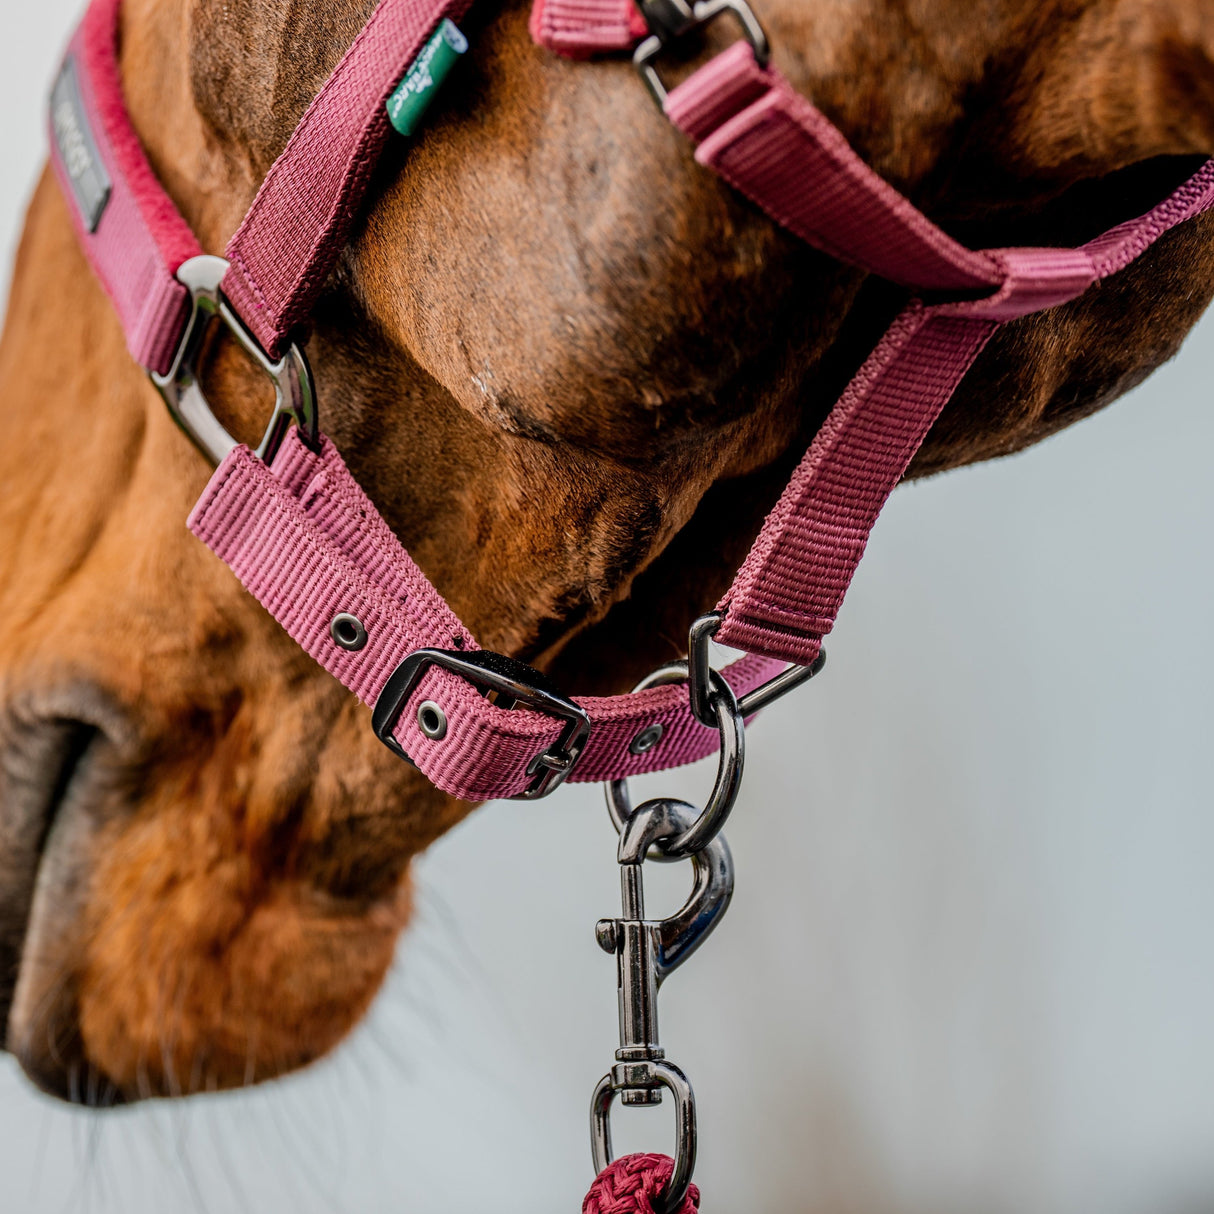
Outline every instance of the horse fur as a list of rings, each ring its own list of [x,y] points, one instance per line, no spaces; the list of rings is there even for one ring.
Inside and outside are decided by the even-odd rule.
[[[301,653],[183,524],[210,473],[126,353],[115,315],[85,264],[54,182],[44,174],[29,207],[0,354],[0,606],[0,1008],[9,1008],[6,1045],[44,1089],[93,1104],[247,1084],[307,1063],[341,1040],[373,999],[409,913],[409,860],[471,809],[437,792],[372,738],[367,711]],[[515,1],[469,21],[473,46],[418,145],[387,152],[367,211],[314,316],[309,345],[326,429],[410,552],[484,645],[540,664],[572,692],[616,692],[679,651],[688,622],[717,599],[827,409],[902,302],[899,292],[797,244],[699,167],[623,61],[570,64],[532,45]],[[1214,2],[1151,0],[761,0],[778,65],[833,119],[870,164],[971,245],[1076,242],[1149,207],[1214,149]],[[309,101],[369,15],[373,0],[125,0],[121,59],[130,110],[156,170],[208,250],[220,252]],[[988,348],[911,468],[915,476],[1017,450],[1106,404],[1171,356],[1214,292],[1214,220],[1206,216],[1170,234],[1131,268],[1069,306],[1007,326]],[[258,374],[218,342],[207,366],[208,395],[234,434],[257,436],[267,403]]]

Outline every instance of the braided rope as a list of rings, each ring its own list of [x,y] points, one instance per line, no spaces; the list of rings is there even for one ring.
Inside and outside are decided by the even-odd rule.
[[[653,1202],[667,1184],[673,1171],[674,1163],[668,1156],[657,1154],[632,1154],[617,1159],[599,1174],[583,1202],[582,1214],[656,1214]],[[675,1214],[697,1214],[700,1196],[697,1186],[691,1185],[684,1201]]]

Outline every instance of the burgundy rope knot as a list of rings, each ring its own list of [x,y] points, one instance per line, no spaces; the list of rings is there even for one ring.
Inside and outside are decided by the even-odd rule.
[[[656,1214],[653,1200],[662,1192],[673,1172],[674,1162],[670,1157],[658,1154],[632,1154],[617,1159],[599,1174],[583,1202],[582,1214]],[[698,1188],[694,1184],[689,1187],[686,1199],[674,1214],[697,1214],[700,1196]]]

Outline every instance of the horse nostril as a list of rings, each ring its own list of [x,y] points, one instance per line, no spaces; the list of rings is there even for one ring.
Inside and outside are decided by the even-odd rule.
[[[362,622],[354,615],[344,612],[336,615],[330,625],[330,635],[337,644],[348,651],[355,652],[360,650],[367,644],[368,634]]]

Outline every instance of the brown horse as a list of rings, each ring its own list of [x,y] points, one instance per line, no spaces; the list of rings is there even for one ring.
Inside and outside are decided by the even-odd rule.
[[[27,219],[0,357],[0,605],[0,1006],[7,1007],[7,1046],[42,1087],[97,1102],[246,1084],[307,1063],[339,1042],[373,999],[409,913],[409,859],[468,812],[395,759],[370,734],[367,711],[301,654],[182,523],[210,473],[126,353],[113,310],[85,266],[55,183],[43,176]],[[696,166],[625,63],[567,64],[530,44],[522,5],[483,11],[470,29],[475,49],[417,148],[387,155],[369,208],[316,313],[309,346],[327,430],[411,553],[485,646],[534,661],[575,693],[617,691],[678,650],[688,624],[722,589],[827,408],[900,303],[898,292],[796,244]],[[1073,243],[1147,208],[1214,148],[1214,4],[1169,0],[767,0],[763,8],[780,66],[842,129],[872,165],[970,244]],[[121,59],[130,110],[156,170],[208,250],[221,250],[308,102],[373,8],[373,0],[307,5],[281,0],[125,0]],[[1214,293],[1214,219],[1177,229],[1132,268],[1068,307],[1006,327],[988,349],[914,463],[916,475],[1016,450],[1109,402],[1169,357]],[[266,405],[255,373],[224,345],[212,352],[208,393],[233,433],[256,435]]]

